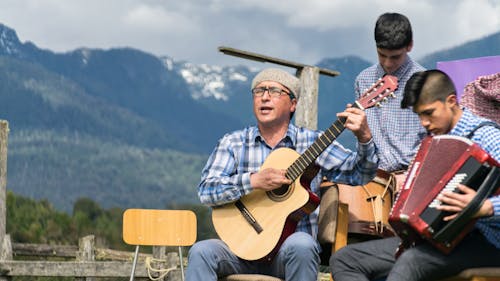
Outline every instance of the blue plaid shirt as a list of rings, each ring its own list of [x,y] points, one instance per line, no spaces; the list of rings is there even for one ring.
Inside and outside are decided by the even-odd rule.
[[[490,242],[498,248],[500,248],[500,196],[496,195],[489,198],[492,203],[494,208],[494,216],[482,218],[477,221],[476,226],[487,239]],[[500,162],[500,130],[492,126],[484,126],[477,130],[474,134],[471,139],[487,152],[497,161]],[[466,137],[478,124],[488,120],[472,114],[469,110],[464,109],[463,114],[455,127],[451,130],[450,134]]]
[[[210,156],[202,172],[201,181],[198,188],[198,193],[201,203],[210,206],[214,206],[232,202],[249,193],[253,190],[250,184],[250,173],[257,173],[267,157],[273,150],[283,147],[291,148],[300,154],[310,147],[322,132],[297,127],[290,123],[286,135],[275,148],[269,147],[261,136],[257,127],[253,126],[227,134],[219,140],[218,144]],[[376,152],[376,147],[372,141],[365,144],[358,144],[357,153],[349,150],[335,141],[322,152],[314,162],[322,168],[311,182],[310,187],[313,192],[320,196],[319,185],[323,176],[331,181],[355,185],[366,184],[375,176],[377,167],[378,158]],[[297,231],[307,232],[316,238],[317,234],[317,223],[319,207],[314,212],[302,219],[297,226]]]
[[[374,107],[366,110],[367,120],[379,153],[379,168],[388,172],[405,169],[412,160],[417,151],[422,139],[426,136],[426,131],[420,124],[418,116],[410,109],[401,109],[400,105],[402,100],[405,86],[412,74],[416,72],[425,70],[422,66],[415,62],[408,56],[405,62],[395,73],[390,74],[398,77],[398,88],[395,92],[396,98],[388,98],[387,102],[381,103],[382,107]],[[380,64],[376,64],[362,71],[357,77],[355,81],[355,91],[356,99],[359,99],[360,95],[369,88],[380,78],[384,76],[385,72]]]

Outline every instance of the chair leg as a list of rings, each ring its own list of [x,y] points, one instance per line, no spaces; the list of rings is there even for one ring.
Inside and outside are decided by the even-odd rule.
[[[182,250],[181,246],[178,247],[179,251],[180,264],[181,274],[181,280],[183,281],[185,280],[184,273],[183,259]]]
[[[341,248],[347,245],[348,239],[348,233],[349,215],[348,204],[343,203],[339,202],[338,208],[337,221],[337,225],[336,236],[334,244],[332,250],[332,254],[337,251]]]
[[[132,267],[130,278],[129,280],[132,281],[134,280],[135,270],[138,257],[139,251],[139,245],[136,245],[134,257]]]
[[[343,203],[339,202],[338,208],[337,221],[337,225],[336,236],[334,244],[332,247],[332,254],[337,251],[341,248],[347,245],[348,233],[348,223],[349,217],[348,204]],[[334,281],[332,276],[330,272],[330,281]]]

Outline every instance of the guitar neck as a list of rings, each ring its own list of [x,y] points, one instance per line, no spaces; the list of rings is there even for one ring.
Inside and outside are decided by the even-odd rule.
[[[345,129],[344,125],[347,118],[339,118],[298,158],[295,161],[287,170],[286,177],[294,182],[315,160],[341,133]],[[394,96],[393,92],[398,88],[397,77],[390,75],[386,75],[381,78],[362,94],[360,98],[351,106],[363,110],[375,106],[386,100],[388,96]]]
[[[286,176],[289,180],[295,181],[315,160],[338,136],[342,133],[345,128],[344,123],[345,125],[346,118],[344,117],[339,118],[320,136],[318,138],[300,157],[296,159],[294,163],[287,169]],[[353,107],[359,108],[359,105],[355,103]]]

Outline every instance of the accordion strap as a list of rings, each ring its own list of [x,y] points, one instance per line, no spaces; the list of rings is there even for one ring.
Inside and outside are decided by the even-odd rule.
[[[498,129],[500,129],[500,125],[492,121],[484,121],[477,125],[466,137],[470,139],[471,139],[476,131],[482,127],[487,126],[492,126]]]

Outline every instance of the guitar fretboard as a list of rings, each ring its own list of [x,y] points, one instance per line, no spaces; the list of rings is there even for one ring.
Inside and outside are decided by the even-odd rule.
[[[292,181],[295,181],[315,160],[342,132],[345,128],[344,126],[345,118],[339,118],[320,136],[318,138],[300,157],[296,159],[292,165],[288,168],[286,173],[286,177]]]
[[[346,118],[338,118],[326,131],[298,158],[294,162],[291,166],[287,168],[286,177],[293,182],[305,171],[326,148],[338,137],[345,128],[344,123],[345,125]],[[397,78],[391,75],[387,75],[382,78],[363,94],[361,98],[355,102],[352,106],[363,110],[376,105],[380,105],[380,102],[386,100],[388,96],[393,95],[393,91],[397,90]]]

